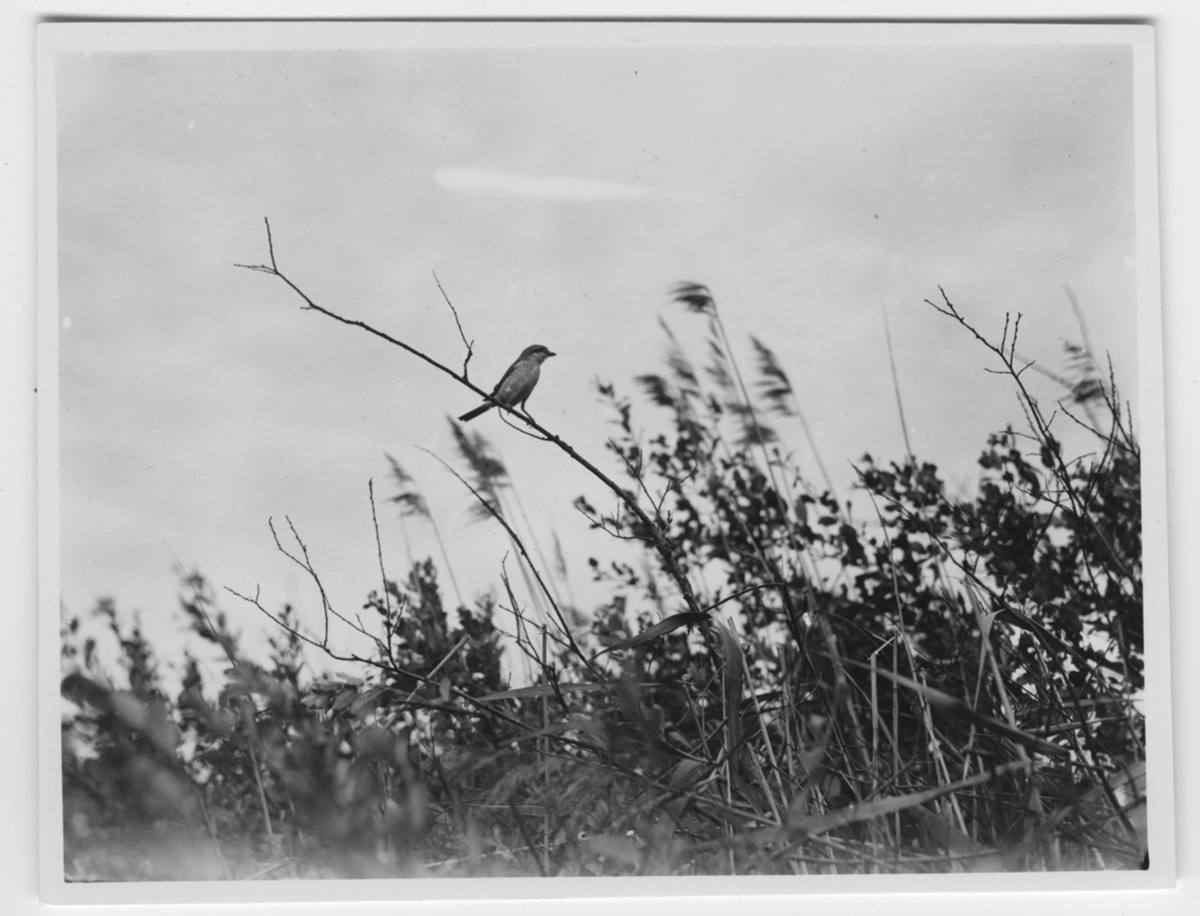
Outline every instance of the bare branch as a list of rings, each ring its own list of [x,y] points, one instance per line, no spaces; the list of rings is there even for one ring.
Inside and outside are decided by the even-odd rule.
[[[432,272],[437,286],[447,304],[452,312],[462,341],[466,349],[466,355],[464,359],[462,376],[465,380],[468,376],[468,366],[473,354],[473,341],[468,341],[465,336],[458,314],[452,302],[446,293],[436,273]]]
[[[346,325],[360,328],[368,333],[403,349],[469,388],[475,393],[486,399],[491,400],[490,393],[478,388],[466,378],[465,373],[461,375],[414,347],[360,320],[346,318],[316,303],[287,276],[278,269],[273,246],[269,221],[265,219],[271,263],[267,265],[234,264],[239,267],[269,274],[278,277],[304,301],[304,308],[316,311],[334,320]]]
[[[675,583],[685,603],[692,612],[700,613],[700,607],[691,585],[682,568],[672,545],[630,494],[581,455],[569,444],[548,430],[527,414],[511,412],[546,440],[556,446],[582,467],[612,490],[643,523],[652,535],[652,541],[665,570]],[[465,372],[461,375],[414,347],[362,321],[346,318],[317,304],[290,279],[278,269],[269,222],[265,218],[271,265],[235,265],[277,276],[304,301],[305,307],[316,311],[340,323],[359,328],[410,353],[465,386],[485,400],[500,406],[490,393],[478,388],[466,377]]]

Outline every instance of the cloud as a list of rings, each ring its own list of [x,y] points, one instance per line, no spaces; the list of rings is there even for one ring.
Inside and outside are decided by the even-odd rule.
[[[565,176],[529,176],[484,169],[460,168],[443,168],[435,170],[433,178],[437,184],[451,191],[565,201],[624,201],[654,199],[667,199],[700,201],[704,199],[692,195],[639,184],[628,184]]]

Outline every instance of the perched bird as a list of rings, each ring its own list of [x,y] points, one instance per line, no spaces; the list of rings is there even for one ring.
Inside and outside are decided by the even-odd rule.
[[[548,358],[556,354],[543,345],[537,344],[526,348],[504,374],[491,393],[491,397],[502,406],[510,409],[518,407],[525,408],[525,404],[539,380],[541,364]],[[466,422],[480,415],[495,406],[491,401],[485,403],[459,417],[459,422]]]

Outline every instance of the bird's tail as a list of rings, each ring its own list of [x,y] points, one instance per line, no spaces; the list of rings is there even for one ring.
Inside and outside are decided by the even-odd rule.
[[[465,422],[469,421],[491,409],[494,405],[490,403],[484,403],[478,407],[462,415],[458,418],[460,422]]]

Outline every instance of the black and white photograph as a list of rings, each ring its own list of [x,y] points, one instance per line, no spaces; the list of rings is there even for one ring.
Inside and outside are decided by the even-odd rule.
[[[1166,888],[1176,880],[1154,35],[1151,25],[564,21],[45,24],[38,27],[38,484],[41,894],[59,904],[197,900],[408,899],[669,893],[681,881],[743,895],[846,891]]]

